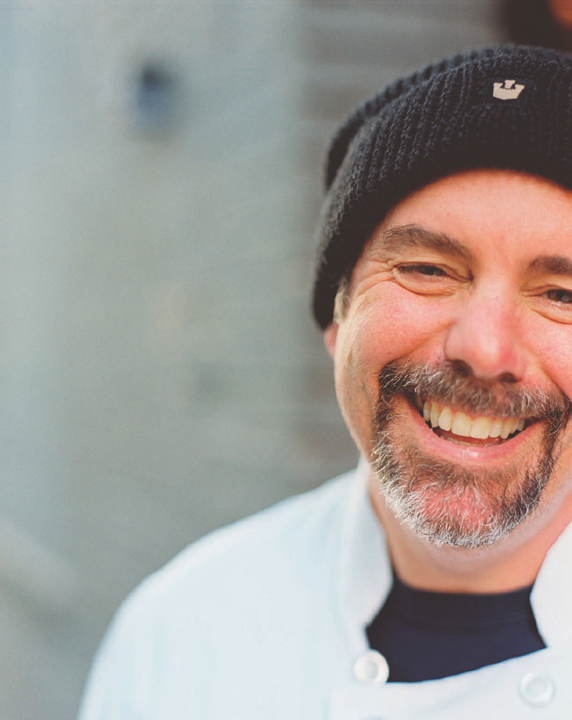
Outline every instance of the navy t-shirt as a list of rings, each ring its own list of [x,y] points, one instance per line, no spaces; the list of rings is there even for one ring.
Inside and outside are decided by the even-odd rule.
[[[537,628],[530,603],[531,587],[507,593],[479,595],[429,592],[418,590],[406,585],[394,575],[394,585],[384,605],[367,629],[370,647],[380,652],[386,659],[390,669],[388,682],[415,682],[446,677],[475,669],[534,652],[545,647]]]

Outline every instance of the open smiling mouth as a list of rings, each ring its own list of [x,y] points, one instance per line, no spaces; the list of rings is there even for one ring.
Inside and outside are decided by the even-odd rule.
[[[428,426],[437,435],[445,440],[458,444],[476,446],[487,446],[501,444],[514,437],[531,424],[532,420],[523,418],[486,416],[470,416],[443,403],[415,395],[415,404],[420,414]]]

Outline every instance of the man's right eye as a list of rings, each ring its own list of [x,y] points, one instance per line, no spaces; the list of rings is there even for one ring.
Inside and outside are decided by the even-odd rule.
[[[457,273],[445,266],[429,263],[403,263],[394,266],[393,273],[395,280],[404,288],[418,294],[425,295],[447,295],[455,292],[463,278],[459,277]]]
[[[399,273],[412,274],[418,273],[418,274],[430,277],[446,277],[447,275],[446,271],[441,267],[430,264],[415,264],[409,265],[398,266]]]

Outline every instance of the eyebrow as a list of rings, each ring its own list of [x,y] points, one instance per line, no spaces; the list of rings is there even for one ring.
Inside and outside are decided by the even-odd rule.
[[[382,233],[378,241],[373,244],[371,252],[374,256],[380,253],[398,253],[414,248],[425,248],[470,262],[474,259],[471,251],[456,239],[444,233],[436,232],[415,224],[400,226],[395,226]],[[558,255],[543,255],[538,257],[529,264],[528,270],[533,272],[549,274],[572,278],[572,258]]]
[[[540,256],[529,264],[529,270],[544,273],[568,277],[572,277],[572,259],[562,256]]]
[[[392,253],[403,251],[413,248],[421,248],[433,250],[443,254],[467,261],[472,260],[472,253],[458,241],[446,234],[432,231],[417,225],[412,224],[403,226],[395,226],[384,232],[381,236],[379,245],[374,244],[372,251],[374,255],[379,251]]]

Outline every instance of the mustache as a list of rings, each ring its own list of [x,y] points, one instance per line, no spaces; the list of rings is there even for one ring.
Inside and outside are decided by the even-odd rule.
[[[556,388],[550,391],[523,387],[513,380],[496,380],[492,381],[476,378],[468,367],[458,362],[445,361],[437,364],[400,363],[394,362],[385,366],[379,374],[379,409],[388,411],[392,398],[399,393],[439,402],[475,414],[486,414],[503,417],[515,417],[538,420],[547,419],[555,430],[559,429],[571,415],[572,403],[562,391]]]

